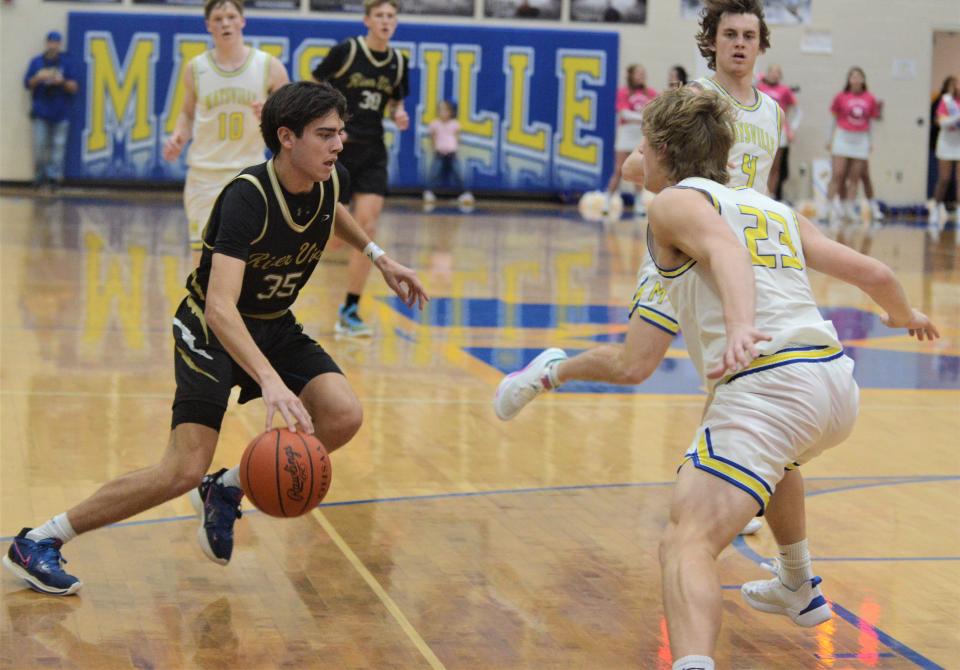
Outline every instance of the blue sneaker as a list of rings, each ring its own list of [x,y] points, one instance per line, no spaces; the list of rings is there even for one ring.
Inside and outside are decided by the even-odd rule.
[[[364,322],[358,315],[358,306],[355,304],[348,307],[344,306],[339,307],[338,319],[335,325],[335,331],[337,335],[342,335],[354,337],[370,337],[373,333],[373,329]]]
[[[63,541],[53,538],[49,538],[38,541],[31,540],[25,536],[32,529],[24,527],[14,540],[7,554],[2,560],[4,566],[27,583],[33,590],[43,593],[62,596],[76,594],[82,586],[79,579],[63,571],[60,565],[67,562],[59,552]]]
[[[241,517],[240,503],[244,492],[238,487],[226,486],[217,481],[226,470],[225,468],[213,474],[206,475],[199,486],[189,493],[191,503],[199,516],[201,523],[198,533],[199,544],[204,554],[213,561],[221,565],[226,565],[231,557],[233,546],[233,528],[235,521]]]

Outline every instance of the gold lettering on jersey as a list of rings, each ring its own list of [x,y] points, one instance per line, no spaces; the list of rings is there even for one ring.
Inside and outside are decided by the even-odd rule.
[[[361,73],[352,73],[346,84],[348,88],[360,88],[375,89],[390,94],[393,90],[391,80],[384,76],[378,76],[377,79],[366,77]]]
[[[769,155],[773,157],[776,152],[778,147],[778,140],[758,126],[742,121],[735,122],[736,130],[736,139],[738,143],[747,143],[759,147]]]
[[[298,265],[305,263],[318,262],[321,258],[323,249],[316,243],[311,242],[309,243],[303,243],[296,257],[295,263]]]
[[[256,93],[250,90],[237,87],[225,87],[217,90],[203,97],[204,107],[208,110],[218,106],[230,104],[249,105],[256,101],[257,97]]]
[[[293,262],[293,258],[289,255],[279,256],[275,256],[267,252],[252,253],[246,264],[254,268],[264,270],[289,266]]]

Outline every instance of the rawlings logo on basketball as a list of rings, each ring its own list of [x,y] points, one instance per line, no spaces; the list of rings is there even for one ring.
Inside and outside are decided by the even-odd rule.
[[[302,461],[302,456],[298,453],[290,446],[286,446],[284,450],[287,460],[286,464],[283,469],[291,476],[291,486],[287,491],[287,495],[290,499],[298,501],[303,499],[302,493],[304,489],[307,476],[306,466]]]

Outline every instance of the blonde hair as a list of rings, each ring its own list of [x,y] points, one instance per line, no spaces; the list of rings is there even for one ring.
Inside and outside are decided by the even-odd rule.
[[[398,0],[364,0],[363,4],[365,15],[369,15],[373,10],[382,5],[389,4],[399,13],[400,7]]]
[[[690,177],[702,177],[725,185],[729,178],[727,170],[728,155],[735,139],[735,117],[731,105],[716,92],[696,90],[692,87],[683,87],[662,93],[648,104],[643,113],[643,132],[652,150],[657,152],[666,176],[676,183]]]

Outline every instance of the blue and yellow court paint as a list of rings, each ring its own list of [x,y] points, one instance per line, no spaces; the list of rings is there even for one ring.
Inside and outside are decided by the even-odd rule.
[[[78,598],[44,599],[5,573],[0,588],[0,666],[11,667],[143,668],[278,667],[423,668],[669,668],[671,661],[660,599],[657,547],[677,466],[699,422],[704,397],[679,337],[649,382],[633,389],[573,384],[539,398],[511,423],[498,422],[490,404],[498,380],[550,345],[572,352],[622,339],[644,241],[641,224],[626,220],[603,226],[584,223],[564,208],[484,203],[470,216],[440,207],[429,216],[400,201],[387,209],[379,241],[394,257],[417,268],[434,299],[422,314],[408,311],[374,277],[361,308],[378,330],[371,342],[334,340],[333,316],[343,292],[343,254],[329,254],[295,308],[299,320],[339,362],[364,405],[365,425],[352,443],[335,455],[333,489],[317,513],[282,521],[249,510],[238,524],[235,556],[226,569],[206,561],[195,546],[196,521],[184,499],[70,542],[63,552],[86,585]],[[835,618],[814,629],[798,629],[786,619],[754,612],[739,600],[738,584],[767,574],[759,564],[777,550],[768,530],[736,543],[720,556],[725,616],[717,657],[723,668],[950,668],[960,656],[956,614],[960,593],[960,459],[956,447],[960,426],[960,276],[955,229],[933,237],[920,228],[892,223],[877,230],[843,231],[844,241],[895,266],[916,306],[936,316],[945,338],[930,346],[885,329],[865,297],[826,278],[812,275],[811,284],[856,364],[862,395],[861,417],[850,440],[805,466],[810,546]],[[0,352],[0,533],[5,539],[64,510],[114,476],[155,462],[165,443],[172,392],[170,319],[189,269],[179,197],[134,200],[124,196],[39,198],[26,193],[2,192]],[[229,410],[213,467],[234,465],[264,419],[256,402]]]

